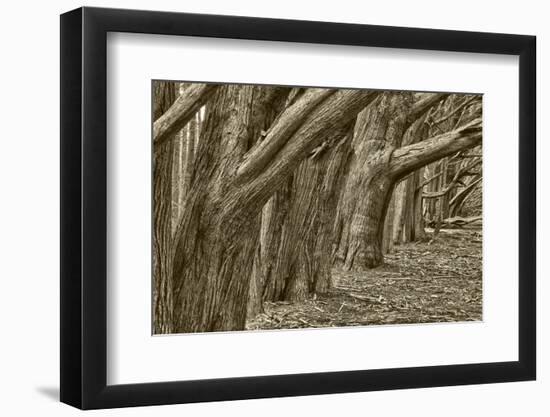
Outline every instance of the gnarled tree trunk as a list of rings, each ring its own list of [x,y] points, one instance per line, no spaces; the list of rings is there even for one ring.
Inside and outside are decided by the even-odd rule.
[[[382,263],[383,259],[382,247],[385,217],[395,183],[416,170],[432,162],[462,150],[478,145],[481,140],[481,118],[474,119],[462,127],[422,141],[401,147],[401,142],[404,134],[410,126],[434,104],[443,98],[444,94],[432,94],[414,104],[410,93],[385,93],[378,104],[367,109],[360,115],[353,143],[354,155],[345,191],[338,215],[339,224],[335,227],[338,247],[336,258],[342,260],[344,269],[355,268],[359,269],[376,267]],[[348,226],[346,219],[351,219]]]
[[[172,332],[188,332],[244,329],[246,317],[252,262],[257,245],[260,212],[275,190],[279,188],[303,159],[334,131],[346,125],[379,93],[351,90],[310,89],[292,105],[286,108],[269,127],[266,122],[276,100],[289,90],[270,87],[236,86],[223,86],[216,90],[207,106],[206,115],[196,156],[194,179],[185,203],[181,222],[176,233],[172,287],[174,311]]]
[[[154,145],[153,174],[154,183],[153,192],[153,269],[155,280],[153,295],[154,315],[159,318],[155,322],[154,333],[166,333],[171,331],[170,323],[173,305],[169,287],[172,275],[172,169],[175,144],[171,139]],[[157,120],[172,104],[176,98],[176,89],[174,83],[164,82],[159,82],[153,84],[153,119]]]
[[[261,300],[277,301],[286,300],[300,300],[327,291],[331,284],[331,260],[329,254],[331,250],[331,237],[339,187],[342,183],[343,171],[350,153],[351,124],[333,132],[330,138],[315,149],[299,166],[292,177],[270,200],[263,209],[261,237],[257,255],[255,259],[253,288],[249,302],[250,306],[249,314],[253,315],[261,311]]]
[[[382,261],[382,243],[386,213],[395,181],[389,173],[389,163],[395,148],[399,146],[408,122],[408,118],[413,102],[411,93],[389,93],[383,94],[376,103],[363,111],[358,118],[352,146],[353,154],[350,170],[340,208],[338,222],[343,223],[337,226],[341,229],[338,256],[342,259],[344,270],[370,268],[379,265]]]

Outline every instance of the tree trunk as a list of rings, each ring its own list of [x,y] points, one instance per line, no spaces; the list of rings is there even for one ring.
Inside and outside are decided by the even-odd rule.
[[[171,317],[173,306],[171,292],[169,287],[172,275],[172,169],[174,154],[175,141],[169,140],[154,145],[153,176],[154,181],[153,188],[153,269],[155,281],[153,297],[154,312],[156,319],[154,325],[154,334],[171,332]],[[157,120],[172,104],[175,100],[176,96],[175,84],[167,82],[155,82],[153,86],[153,119]]]
[[[189,184],[189,191],[185,203],[183,217],[177,233],[177,242],[175,251],[173,288],[175,317],[173,319],[175,332],[186,332],[242,329],[246,313],[246,299],[248,291],[248,278],[251,272],[251,259],[256,246],[257,216],[246,219],[241,225],[242,231],[240,239],[230,237],[222,215],[224,204],[223,198],[232,192],[230,179],[236,170],[239,162],[258,137],[275,102],[284,89],[229,85],[218,88],[207,108],[206,118],[198,146],[195,164],[195,173]]]
[[[342,174],[349,156],[351,133],[351,125],[334,132],[332,137],[317,148],[302,162],[289,182],[271,198],[263,211],[259,256],[255,260],[255,286],[262,289],[260,296],[265,300],[274,301],[292,301],[305,299],[317,293],[327,292],[331,285],[331,258],[326,254],[331,252],[331,237],[339,188],[342,182]],[[250,309],[252,314],[261,312],[261,301],[251,298],[250,303],[255,307]]]
[[[384,222],[383,231],[383,236],[381,248],[383,254],[387,254],[392,252],[394,244],[393,239],[394,223],[395,217],[395,213],[397,202],[395,191],[395,185],[394,190],[390,192],[391,194],[390,201],[388,205]]]
[[[344,269],[350,271],[355,265],[355,269],[372,268],[381,264],[383,259],[382,248],[382,242],[384,227],[384,221],[389,202],[390,202],[393,183],[392,179],[388,176],[384,168],[389,158],[389,152],[383,152],[376,156],[371,156],[362,175],[360,184],[364,194],[356,198],[355,209],[352,214],[348,240],[346,243]]]
[[[173,150],[174,158],[172,166],[172,173],[171,177],[172,183],[172,218],[171,220],[172,228],[173,233],[178,224],[181,213],[181,204],[183,197],[180,185],[182,179],[184,166],[186,131],[184,127],[175,137],[173,141]]]
[[[358,117],[352,146],[353,154],[350,170],[340,208],[338,222],[343,223],[336,227],[341,229],[338,255],[343,261],[344,270],[370,268],[382,263],[382,242],[384,234],[384,222],[395,180],[390,176],[388,166],[393,152],[400,142],[408,122],[407,117],[412,107],[412,93],[392,93],[383,94],[376,103],[363,111]]]
[[[207,112],[196,157],[195,174],[177,233],[173,276],[174,332],[188,332],[244,329],[253,256],[257,246],[260,212],[275,190],[283,184],[302,159],[333,132],[350,122],[379,93],[353,90],[308,89],[305,94],[281,114],[270,127],[264,125],[277,92],[289,92],[285,88],[242,86],[229,85],[217,89],[207,106]]]
[[[185,160],[181,186],[183,195],[187,194],[190,190],[193,179],[195,168],[195,146],[199,132],[199,128],[197,120],[198,113],[193,117],[192,117],[187,126],[187,139],[185,145]]]
[[[423,209],[423,202],[421,189],[418,188],[423,175],[424,168],[421,168],[414,173],[414,181],[412,182],[410,191],[413,197],[413,208],[411,212],[409,212],[412,220],[412,225],[409,229],[406,236],[407,241],[424,240],[426,237]]]
[[[422,193],[417,190],[419,186],[422,175],[425,168],[421,168],[400,181],[396,186],[395,196],[396,200],[393,234],[392,232],[393,243],[397,244],[410,242],[424,237],[424,227],[422,213]],[[427,124],[425,119],[429,118],[429,113],[427,117],[416,120],[409,130],[407,131],[403,140],[403,145],[409,145],[420,141],[428,137],[428,131]]]
[[[371,106],[364,111],[359,118],[353,143],[354,156],[343,199],[342,208],[339,212],[340,222],[350,219],[349,226],[344,224],[342,233],[336,233],[340,238],[337,257],[343,260],[344,270],[370,268],[378,266],[383,262],[382,245],[385,218],[392,191],[396,182],[429,163],[465,149],[476,146],[481,140],[481,118],[475,119],[458,129],[415,143],[401,147],[401,142],[404,134],[414,121],[411,115],[417,118],[423,115],[416,110],[418,106],[412,104],[411,93],[392,93],[383,94],[376,106]],[[424,106],[425,111],[430,109]]]
[[[285,280],[280,280],[272,279],[277,262],[280,245],[286,218],[288,214],[291,198],[292,180],[292,176],[269,200],[262,209],[261,218],[261,224],[259,242],[255,255],[248,302],[248,317],[253,317],[262,312],[263,312],[263,298],[273,301],[278,301],[277,295],[284,294]],[[269,290],[266,289],[269,282]]]

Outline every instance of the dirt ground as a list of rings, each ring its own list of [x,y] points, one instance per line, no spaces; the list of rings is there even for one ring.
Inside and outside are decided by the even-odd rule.
[[[385,264],[377,268],[361,272],[346,272],[336,267],[333,271],[334,288],[327,293],[302,302],[287,302],[265,303],[265,312],[247,323],[247,330],[331,327],[417,323],[476,321],[482,320],[482,246],[481,229],[442,230],[436,239],[397,246],[385,258]]]

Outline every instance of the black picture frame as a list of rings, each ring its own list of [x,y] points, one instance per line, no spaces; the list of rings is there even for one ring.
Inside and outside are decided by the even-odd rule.
[[[95,8],[84,7],[61,15],[61,355],[61,401],[82,409],[89,409],[306,395],[534,380],[536,375],[536,153],[535,136],[536,38],[531,36],[333,23],[226,16]],[[120,385],[107,385],[107,311],[107,278],[106,247],[107,241],[106,38],[108,32],[121,32],[329,44],[516,55],[519,59],[519,347],[519,361],[437,366],[233,378]]]

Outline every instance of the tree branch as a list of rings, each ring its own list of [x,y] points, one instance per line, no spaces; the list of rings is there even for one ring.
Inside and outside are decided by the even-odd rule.
[[[417,191],[421,190],[423,187],[429,184],[436,179],[440,177],[443,173],[444,172],[439,172],[426,180],[417,187],[416,190]]]
[[[482,139],[482,118],[477,118],[461,127],[450,132],[433,137],[395,150],[390,161],[390,174],[398,179],[419,168],[458,151],[473,147],[479,144]]]
[[[443,122],[449,119],[457,113],[471,104],[480,97],[476,95],[466,100],[451,112],[436,120],[433,120],[432,124],[434,125],[438,125]]]
[[[465,166],[458,169],[452,180],[446,188],[440,191],[423,193],[422,198],[433,198],[442,197],[449,193],[453,189],[461,183],[460,179],[468,174],[470,169],[481,163],[481,160],[476,160],[471,163]]]
[[[430,108],[443,99],[449,96],[449,93],[433,93],[415,103],[408,117],[410,125],[415,122],[414,121],[423,116]]]
[[[153,142],[155,146],[160,144],[178,132],[194,115],[210,97],[219,86],[214,84],[192,84],[186,88],[183,93],[165,113],[154,122],[153,129]]]
[[[482,179],[481,175],[479,177],[473,180],[462,190],[455,196],[453,197],[449,203],[451,207],[452,206],[456,204],[458,202],[460,203],[462,199],[464,199],[475,187]]]
[[[300,126],[308,115],[315,110],[316,107],[329,97],[336,92],[336,90],[320,89],[308,89],[298,100],[288,107],[276,121],[266,134],[264,138],[244,156],[244,159],[237,171],[238,181],[242,182],[251,177],[268,164],[275,154],[281,149]]]
[[[305,113],[299,111],[299,120],[293,120],[294,115],[289,114],[279,118],[276,124],[282,123],[294,125],[293,129],[275,126],[271,127],[270,132],[281,132],[279,136],[271,135],[271,140],[276,140],[278,152],[274,153],[272,147],[265,147],[263,151],[253,150],[254,154],[261,158],[262,163],[258,163],[252,160],[248,161],[248,168],[240,170],[240,174],[254,172],[253,176],[247,177],[245,182],[242,177],[238,176],[235,184],[240,185],[240,189],[233,201],[227,202],[227,207],[234,205],[243,208],[247,213],[254,212],[257,207],[261,207],[282,182],[292,173],[293,168],[311,152],[316,146],[342,129],[355,119],[358,113],[375,99],[380,93],[376,91],[346,90],[341,89],[333,92],[318,103],[315,108]],[[264,151],[268,154],[270,159],[265,159]],[[269,133],[265,140],[269,140]],[[242,213],[236,215],[248,215]]]

